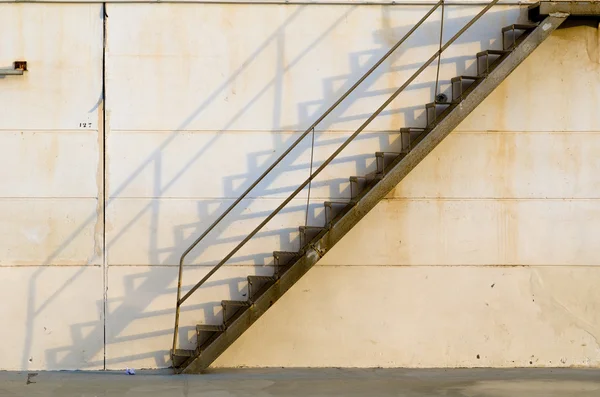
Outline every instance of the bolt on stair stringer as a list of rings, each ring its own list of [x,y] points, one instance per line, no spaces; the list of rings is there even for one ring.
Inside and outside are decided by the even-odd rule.
[[[565,20],[567,16],[549,16],[543,21],[522,40],[517,42],[511,51],[501,55],[493,65],[486,68],[484,77],[474,85],[469,86],[462,95],[462,100],[449,106],[437,119],[436,124],[416,138],[408,152],[400,154],[383,174],[358,194],[349,205],[348,209],[340,213],[339,218],[331,221],[328,229],[324,228],[308,241],[303,249],[284,272],[271,284],[247,307],[232,316],[223,331],[214,334],[209,343],[200,346],[195,350],[182,353],[178,371],[185,373],[198,373],[205,369],[270,307],[381,200],[465,118],[473,110],[529,55]]]

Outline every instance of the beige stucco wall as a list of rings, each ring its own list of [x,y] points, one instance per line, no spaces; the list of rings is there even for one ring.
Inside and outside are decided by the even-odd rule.
[[[1,4],[0,21],[10,34],[0,34],[0,67],[22,57],[31,64],[25,77],[0,79],[1,139],[5,140],[0,204],[5,207],[0,227],[4,249],[0,255],[1,335],[7,343],[0,347],[0,369],[83,369],[168,366],[176,286],[176,266],[180,253],[307,126],[423,15],[427,6],[107,4],[105,61],[101,4]],[[217,361],[214,366],[375,366],[380,367],[533,366],[599,365],[596,294],[600,216],[600,115],[600,40],[596,26],[559,29],[271,310]],[[430,100],[436,69],[432,68],[392,104],[312,187],[309,219],[312,224],[322,223],[322,201],[349,195],[347,177],[371,171],[376,150],[397,147],[398,127],[423,123],[423,105]],[[270,251],[297,246],[297,226],[305,222],[306,192],[196,294],[183,313],[182,326],[192,342],[196,322],[219,323],[219,300],[244,297],[247,274],[271,274]],[[339,111],[316,128],[315,162],[322,161],[399,85],[438,48],[438,14]],[[236,215],[195,252],[185,273],[184,286],[192,285],[307,176],[310,155],[308,139],[266,185],[259,187]],[[440,74],[444,91],[455,74],[473,72],[475,52],[498,45],[500,27],[524,18],[525,10],[515,6],[499,6],[444,55]],[[446,11],[446,39],[478,11],[479,7],[451,6]],[[101,100],[104,79],[107,103]]]

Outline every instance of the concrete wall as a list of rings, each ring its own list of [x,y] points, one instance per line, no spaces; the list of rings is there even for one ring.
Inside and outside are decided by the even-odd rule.
[[[153,4],[90,4],[1,4],[1,67],[23,58],[31,64],[26,76],[0,79],[1,137],[7,140],[2,160],[3,249],[0,259],[2,301],[0,334],[7,343],[0,347],[0,369],[83,369],[168,366],[179,255],[296,137],[425,13],[429,6]],[[222,357],[214,366],[396,366],[409,367],[598,365],[597,273],[600,214],[599,140],[600,44],[597,26],[577,26],[558,30],[337,246]],[[349,196],[348,177],[373,170],[375,150],[398,148],[398,127],[421,125],[435,86],[436,69],[432,66],[361,135],[311,187],[308,223],[322,225],[324,200]],[[245,276],[272,272],[271,251],[297,249],[297,226],[304,223],[308,193],[303,192],[200,291],[184,309],[182,320],[183,347],[192,343],[194,324],[220,322],[220,299],[240,299],[246,293]],[[439,47],[440,16],[438,12],[360,89],[316,128],[314,164],[319,164]],[[236,212],[190,256],[183,281],[188,289],[309,175],[311,140],[306,138],[267,182],[258,186]],[[474,54],[481,49],[499,48],[500,27],[526,18],[523,7],[499,5],[443,55],[440,74],[442,91],[448,91],[451,76],[474,72]],[[458,5],[447,7],[444,26],[446,40],[482,7]]]
[[[0,189],[0,319],[0,365],[0,369],[103,368],[103,334],[96,326],[103,323],[103,279],[102,152],[103,138],[100,123],[102,112],[102,50],[103,24],[100,5],[93,4],[72,6],[11,4],[0,4],[0,67],[10,67],[15,60],[27,60],[29,71],[23,76],[0,77],[0,172],[2,183]]]

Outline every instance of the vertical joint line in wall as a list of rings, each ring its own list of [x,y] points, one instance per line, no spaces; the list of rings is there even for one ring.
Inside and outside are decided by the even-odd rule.
[[[107,22],[106,1],[102,5],[103,28],[102,47],[102,109],[102,139],[103,143],[102,152],[103,163],[102,178],[102,204],[103,224],[102,229],[103,239],[102,237],[103,245],[102,251],[103,261],[103,295],[102,293],[103,301],[102,309],[103,325],[103,369],[106,370],[106,325],[107,303],[107,279],[106,226],[106,80],[106,55],[107,33]]]

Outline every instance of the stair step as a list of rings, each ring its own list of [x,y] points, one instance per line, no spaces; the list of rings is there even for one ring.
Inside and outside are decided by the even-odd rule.
[[[249,301],[229,300],[222,300],[221,304],[225,306],[238,307],[247,307],[251,306],[251,303]]]
[[[356,176],[351,176],[349,179],[350,183],[351,197],[352,200],[355,200],[366,187],[367,185],[366,177]]]
[[[435,101],[433,102],[428,103],[424,106],[427,108],[432,108],[436,106],[449,106],[455,103],[451,102],[447,102]]]
[[[200,351],[204,348],[203,347],[209,344],[223,332],[227,329],[225,325],[216,325],[200,324],[196,324],[197,346]]]
[[[425,107],[426,111],[426,125],[429,127],[438,120],[438,106],[446,106],[442,112],[447,110],[447,107],[459,102],[449,102],[447,101],[443,102],[437,101],[426,103]]]
[[[259,276],[254,275],[254,276],[247,276],[248,284],[248,296],[250,301],[253,301],[260,296],[261,293],[277,281],[277,277],[273,276]]]
[[[196,326],[196,330],[198,333],[203,332],[221,332],[225,331],[226,327],[223,325],[215,325],[201,324],[197,324]]]
[[[251,306],[251,302],[247,301],[227,300],[222,300],[221,303],[223,315],[223,323],[225,326],[236,319],[245,309]]]
[[[171,350],[171,356],[173,367],[177,368],[179,367],[186,362],[189,358],[194,356],[196,354],[196,350],[176,349],[175,351]]]
[[[326,225],[331,224],[336,217],[341,213],[345,211],[349,206],[353,205],[353,202],[331,201],[324,202],[325,214],[325,219]]]
[[[511,52],[510,50],[487,50],[479,52],[476,55],[476,57],[488,56],[491,55],[501,56],[507,54]]]
[[[516,30],[527,32],[535,29],[538,26],[534,24],[513,24],[502,28],[502,48],[505,49],[509,48],[513,48],[517,45],[517,40],[522,35],[517,35]],[[506,33],[513,31],[512,38],[512,42],[509,47],[506,44]]]
[[[428,131],[424,128],[416,127],[404,127],[400,129],[400,136],[402,148],[401,149],[401,153],[405,155],[409,153],[413,149],[414,141],[423,134],[424,134]]]
[[[300,255],[300,252],[280,251],[275,251],[273,252],[275,271],[275,277],[278,278],[286,272]]]
[[[497,62],[502,56],[511,52],[510,50],[486,50],[480,52],[476,54],[477,60],[476,62],[477,66],[477,72],[478,76],[487,75],[490,71],[490,66]],[[490,64],[489,57],[491,55],[499,57],[496,60]],[[481,60],[485,60],[484,68],[481,67]]]
[[[375,152],[376,159],[377,171],[378,174],[384,175],[396,161],[400,157],[404,154],[395,152]]]
[[[275,260],[275,266],[284,266],[288,265],[290,260],[300,255],[300,253],[298,252],[286,251],[273,251],[273,256]]]
[[[379,172],[375,171],[364,176],[352,176],[349,178],[351,191],[351,201],[355,202],[358,197],[365,191],[373,185],[383,178],[383,175],[378,173]]]
[[[324,230],[327,229],[323,227],[311,226],[299,226],[300,236],[300,251],[304,248],[311,242]]]
[[[513,30],[524,30],[526,31],[535,29],[539,25],[535,24],[511,24],[513,25],[509,25],[502,28],[502,33]]]
[[[195,350],[181,349],[176,349],[172,354],[181,357],[190,357],[194,355],[195,354]]]
[[[458,103],[462,100],[465,89],[463,81],[468,81],[466,89],[470,87],[474,87],[474,84],[484,79],[482,76],[473,76],[461,75],[451,79],[451,84],[452,100],[454,103]]]
[[[472,80],[474,81],[483,79],[484,78],[480,76],[476,76],[460,75],[462,76],[458,76],[451,78],[451,83],[456,82],[458,82],[464,80]]]
[[[371,186],[383,179],[383,175],[379,173],[376,170],[372,172],[365,175],[365,179],[367,183],[368,186]]]
[[[276,277],[272,276],[258,276],[254,275],[252,276],[248,276],[248,282],[252,284],[260,282],[266,282],[273,281],[273,282],[277,280]]]

